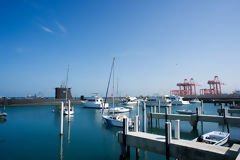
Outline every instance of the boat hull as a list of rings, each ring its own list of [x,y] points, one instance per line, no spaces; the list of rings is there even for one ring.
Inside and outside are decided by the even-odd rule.
[[[106,124],[117,127],[123,127],[123,121],[116,120],[112,119],[107,116],[103,116],[103,120],[104,119]]]
[[[83,107],[86,108],[98,109],[102,109],[103,104],[99,103],[87,102],[82,102]],[[105,105],[105,106],[107,109],[109,105],[108,104],[107,102]]]

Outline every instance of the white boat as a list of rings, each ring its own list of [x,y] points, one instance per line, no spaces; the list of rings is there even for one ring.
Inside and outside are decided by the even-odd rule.
[[[228,139],[229,139],[230,133],[223,132],[217,131],[214,131],[210,132],[200,136],[199,137],[194,139],[193,141],[198,142],[210,144],[215,145],[221,146],[227,143]]]
[[[181,114],[185,114],[190,115],[195,114],[192,110],[188,110],[184,109],[185,110],[176,110],[177,113]]]
[[[190,103],[200,103],[202,102],[198,99],[197,98],[190,100]]]
[[[132,105],[137,104],[137,98],[135,97],[130,97],[130,96],[126,98],[128,99],[124,102],[123,103],[123,104],[128,105]]]
[[[109,104],[107,103],[105,103],[105,106],[104,104],[103,98],[96,96],[94,96],[89,98],[85,101],[82,101],[82,103],[83,107],[88,108],[102,109],[103,107],[104,105],[105,107],[104,108],[108,108]]]
[[[185,101],[184,102],[183,97],[179,96],[173,96],[169,97],[172,99],[172,105],[186,105],[190,104],[189,101]]]
[[[123,119],[125,118],[129,118],[125,115],[116,115],[115,113],[119,112],[123,112],[124,111],[125,113],[127,109],[129,111],[130,109],[122,107],[116,107],[115,109],[114,98],[114,64],[115,58],[113,58],[113,59],[110,75],[108,83],[107,91],[106,94],[106,98],[107,96],[108,91],[111,78],[112,73],[113,75],[113,93],[112,91],[113,98],[112,96],[113,100],[113,108],[112,108],[107,111],[112,114],[108,115],[104,115],[105,111],[104,113],[105,107],[104,109],[102,113],[103,113],[102,117],[107,124],[112,126],[119,127],[123,127]],[[112,109],[112,113],[111,110]]]
[[[135,109],[134,108],[134,106],[130,105],[127,105],[123,107],[130,109],[131,110]]]
[[[117,127],[123,127],[123,120],[124,118],[128,118],[126,115],[120,115],[114,114],[116,115],[104,115],[102,116],[105,121],[106,124]],[[129,118],[128,124],[129,127],[133,127],[133,121],[130,119]]]
[[[162,97],[153,97],[147,98],[146,102],[146,106],[159,106],[159,100],[160,102],[160,106],[167,107],[171,106],[172,104],[171,105],[171,100],[168,95],[166,95]]]
[[[2,112],[1,114],[0,112],[0,117],[6,117],[8,114],[6,112]]]
[[[109,113],[121,113],[128,112],[131,110],[129,108],[121,107],[112,107],[114,108],[110,108],[108,109]]]

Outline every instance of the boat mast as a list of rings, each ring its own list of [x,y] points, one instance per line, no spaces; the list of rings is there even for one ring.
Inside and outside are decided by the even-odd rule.
[[[102,108],[102,113],[103,115],[103,111],[104,111],[107,98],[108,92],[109,87],[112,73],[115,59],[115,58],[114,56],[113,60],[110,73],[109,80],[108,82],[106,94],[104,102],[104,106]]]
[[[67,103],[68,90],[67,86],[68,80],[69,66],[69,65],[68,63],[67,74],[65,87],[66,93],[66,105]]]
[[[112,92],[113,100],[113,116],[114,114],[115,107],[114,100],[114,65],[113,68],[113,94]]]

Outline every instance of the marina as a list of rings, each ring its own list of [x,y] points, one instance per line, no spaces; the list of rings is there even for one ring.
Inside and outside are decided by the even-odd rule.
[[[70,116],[70,124],[68,120],[68,115],[63,116],[63,135],[59,140],[60,124],[60,111],[58,111],[58,106],[36,106],[6,107],[6,109],[8,116],[5,121],[0,120],[1,130],[0,149],[2,152],[2,157],[6,160],[19,158],[24,159],[74,159],[77,157],[94,159],[95,158],[119,159],[121,153],[121,149],[118,136],[122,130],[122,128],[108,126],[103,122],[101,110],[84,108],[82,105],[74,105],[75,114]],[[211,123],[204,121],[203,126],[199,122],[194,130],[189,122],[184,122],[180,117],[185,116],[186,115],[178,115],[178,117],[174,119],[180,119],[181,126],[179,134],[181,137],[181,142],[173,140],[174,144],[182,145],[185,144],[192,145],[189,141],[207,132],[214,130],[227,131],[227,126],[222,123]],[[145,134],[151,136],[164,137],[164,128],[165,118],[159,120],[160,123],[153,121],[151,126],[149,116],[151,107],[146,108],[148,118],[144,123],[144,118],[143,105],[140,103],[139,107],[135,105],[133,111],[123,114],[135,120],[135,116],[139,113],[139,117],[140,125],[138,130],[142,132],[145,130]],[[229,120],[229,127],[231,135],[227,144],[228,148],[223,148],[221,152],[231,150],[232,144],[234,148],[239,142],[239,123],[231,123],[232,120]],[[165,152],[156,151],[138,146],[140,148],[138,157],[141,159],[165,159]],[[222,121],[222,116],[217,116],[217,109],[222,107],[220,106],[215,106],[212,104],[208,103],[204,105],[204,112],[206,116],[214,114]],[[135,145],[133,142],[131,149],[130,159],[136,159],[135,149],[133,148]],[[173,106],[172,109],[173,114],[177,110],[187,106]],[[192,104],[187,108],[196,108],[198,104]],[[162,113],[164,118],[165,108],[160,107]],[[20,154],[28,149],[29,154]],[[237,153],[228,151],[230,152],[233,157]],[[46,154],[38,156],[41,152],[46,152]],[[167,116],[169,120],[173,119],[170,115]],[[94,154],[91,154],[91,150],[96,150]],[[152,118],[154,118],[156,114],[152,114]],[[183,119],[192,119],[186,117]],[[16,154],[7,154],[12,152]],[[55,113],[51,111],[55,109]],[[17,131],[21,128],[21,132]],[[159,118],[159,113],[156,113]],[[18,147],[22,145],[25,147]],[[149,144],[144,142],[143,144]],[[153,146],[149,148],[155,148]],[[207,153],[205,156],[209,156]],[[219,153],[220,155],[224,153]]]
[[[235,73],[240,66],[239,60],[240,28],[239,18],[240,14],[240,1],[221,1],[217,0],[205,1],[180,0],[164,1],[120,1],[108,0],[102,1],[96,0],[90,1],[24,0],[18,1],[3,1],[0,6],[0,19],[2,20],[0,33],[1,67],[0,90],[0,160],[240,160],[240,75]]]

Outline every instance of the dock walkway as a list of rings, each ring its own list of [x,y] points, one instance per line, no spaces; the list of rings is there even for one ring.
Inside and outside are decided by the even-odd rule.
[[[234,144],[231,148],[227,147],[220,146],[216,146],[208,144],[200,143],[187,140],[178,139],[172,139],[169,145],[170,151],[170,157],[174,157],[180,159],[193,159],[197,160],[214,159],[222,160],[227,159],[231,160],[232,159],[236,159],[239,155],[240,149],[240,145]],[[140,132],[128,132],[126,135],[126,146],[138,148],[148,151],[153,152],[164,155],[166,151],[165,146],[165,136],[157,135],[148,133]],[[123,145],[124,141],[123,136],[123,132],[118,132],[118,142]]]

